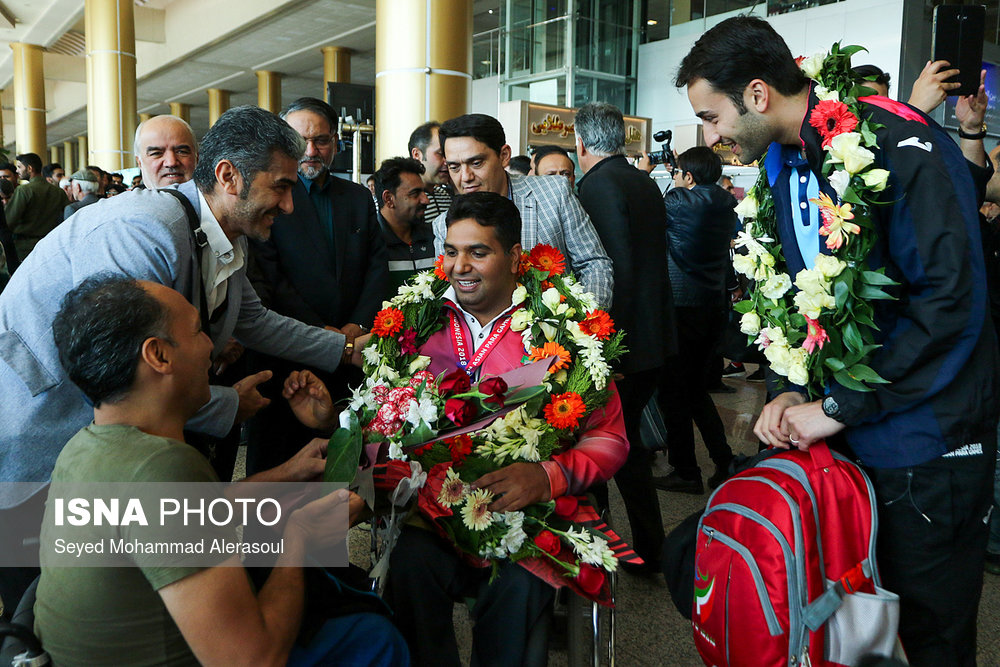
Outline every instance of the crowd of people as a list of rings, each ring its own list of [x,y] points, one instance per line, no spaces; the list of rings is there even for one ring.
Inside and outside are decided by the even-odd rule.
[[[627,336],[628,355],[616,366],[611,399],[578,432],[564,463],[516,463],[498,472],[496,509],[509,511],[588,488],[605,507],[612,479],[624,501],[633,548],[645,563],[622,566],[631,576],[658,577],[664,534],[658,490],[700,494],[725,482],[735,456],[710,393],[721,372],[718,353],[731,301],[747,287],[734,279],[731,248],[741,228],[734,189],[713,146],[727,146],[744,164],[765,160],[779,234],[791,272],[814,266],[822,223],[814,197],[835,192],[824,170],[821,131],[805,119],[821,100],[784,42],[764,20],[742,17],[725,21],[702,36],[681,63],[675,79],[703,124],[706,144],[677,154],[666,196],[644,168],[627,160],[623,112],[609,103],[588,103],[575,113],[576,165],[564,148],[548,146],[514,157],[498,119],[470,113],[415,128],[403,154],[383,161],[365,189],[330,171],[338,150],[337,113],[322,100],[300,97],[278,115],[248,105],[226,111],[199,142],[183,119],[161,115],[139,125],[133,150],[141,173],[126,192],[120,176],[89,166],[71,175],[29,153],[0,168],[6,223],[0,230],[5,260],[0,315],[0,481],[38,484],[1,487],[0,522],[5,548],[32,549],[32,535],[11,520],[15,512],[43,507],[47,480],[229,481],[240,442],[246,442],[248,480],[301,481],[319,477],[339,405],[362,380],[363,350],[377,312],[406,280],[437,265],[452,284],[444,297],[462,335],[499,373],[522,364],[520,335],[508,329],[522,251],[544,244],[560,251],[569,270]],[[879,143],[872,159],[887,170],[888,205],[873,208],[879,239],[869,260],[899,284],[874,313],[882,347],[871,364],[888,383],[864,393],[831,381],[820,401],[769,380],[767,403],[753,430],[764,446],[806,448],[824,438],[866,468],[879,499],[879,558],[886,586],[901,597],[900,637],[913,665],[975,664],[977,608],[984,570],[1000,561],[1000,526],[995,518],[986,556],[997,437],[997,346],[992,319],[1000,315],[1000,237],[991,220],[1000,209],[1000,171],[983,149],[986,91],[957,100],[960,147],[927,115],[949,92],[947,64],[928,63],[907,105],[888,99],[888,76],[872,67],[856,71]],[[36,628],[57,665],[112,662],[233,664],[250,660],[271,664],[459,664],[450,605],[472,596],[474,663],[541,664],[546,653],[536,634],[553,589],[521,567],[506,565],[496,576],[460,561],[446,540],[414,525],[405,528],[391,559],[386,596],[396,614],[334,613],[303,633],[305,599],[320,594],[301,553],[333,538],[321,517],[339,502],[357,519],[363,502],[352,492],[299,508],[284,530],[292,549],[254,591],[239,567],[101,569],[73,578],[41,562]],[[653,479],[654,451],[639,433],[644,409],[656,404],[667,423],[670,475]],[[8,615],[38,570],[0,570],[0,593]],[[457,364],[444,334],[426,343],[439,364]],[[696,424],[715,468],[705,480],[696,459]]]

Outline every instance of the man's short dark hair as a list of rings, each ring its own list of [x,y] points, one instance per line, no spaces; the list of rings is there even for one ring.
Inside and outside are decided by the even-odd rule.
[[[808,79],[800,69],[785,42],[767,21],[751,16],[738,16],[723,21],[703,34],[682,61],[675,78],[675,86],[680,87],[690,85],[699,79],[704,79],[716,90],[728,96],[741,114],[747,112],[742,96],[748,84],[755,79],[761,79],[784,96],[796,95],[808,84]]]
[[[42,162],[40,157],[34,153],[26,153],[22,154],[16,155],[16,160],[30,169],[36,174],[40,174],[42,171]]]
[[[868,82],[881,84],[889,87],[891,80],[891,75],[885,72],[880,68],[871,64],[865,64],[856,66],[852,68],[854,74]]]
[[[42,169],[42,175],[47,179],[52,177],[54,172],[57,170],[63,169],[62,165],[54,162],[44,166]]]
[[[474,219],[480,226],[493,227],[497,238],[505,252],[509,252],[515,244],[520,243],[521,229],[521,217],[516,205],[508,198],[498,194],[489,192],[474,192],[469,194],[455,196],[446,215],[446,224],[449,228],[457,220]]]
[[[331,129],[331,134],[336,134],[338,126],[339,116],[333,108],[327,103],[317,98],[311,97],[300,97],[292,102],[288,107],[279,114],[281,119],[286,119],[289,114],[298,111],[308,111],[316,114],[327,120]]]
[[[502,126],[496,118],[483,114],[466,114],[446,121],[439,127],[439,137],[442,150],[443,152],[446,139],[450,137],[470,137],[484,144],[499,155],[503,147],[506,143],[505,134]]]
[[[700,146],[686,150],[677,157],[678,168],[691,174],[695,184],[702,185],[715,183],[722,177],[722,165],[721,158],[711,148]]]
[[[375,192],[380,208],[383,203],[383,193],[387,190],[394,193],[401,183],[401,173],[411,173],[421,177],[425,170],[424,165],[415,159],[407,157],[394,157],[384,160],[373,176],[375,183]]]
[[[509,158],[509,171],[523,175],[527,175],[532,167],[531,158],[526,155],[520,155]]]
[[[199,158],[194,174],[194,181],[201,192],[210,193],[216,185],[215,167],[222,160],[230,161],[241,175],[244,185],[241,198],[249,197],[250,186],[257,173],[269,169],[275,154],[279,153],[292,159],[297,163],[305,151],[303,138],[282,119],[272,113],[253,105],[245,105],[228,109],[216,122],[203,137],[199,150]]]
[[[65,296],[53,323],[53,334],[60,361],[70,378],[97,408],[106,403],[116,403],[126,397],[134,384],[143,343],[150,337],[160,337],[169,341],[169,310],[132,278],[105,273],[89,277]]]
[[[543,158],[551,154],[559,154],[569,158],[568,152],[562,147],[555,145],[542,145],[537,147],[533,150],[531,159],[536,172],[539,164]]]
[[[625,154],[625,129],[623,116],[620,108],[608,103],[596,102],[584,104],[578,111],[575,117],[575,132],[585,147],[599,157]]]
[[[414,148],[418,149],[422,155],[426,154],[427,148],[432,139],[434,129],[440,128],[441,124],[436,121],[430,121],[421,125],[414,129],[409,138],[407,151],[412,157],[412,152]]]
[[[9,162],[2,162],[0,165],[0,171],[5,171],[3,170],[10,171],[16,174],[16,167],[13,163]]]

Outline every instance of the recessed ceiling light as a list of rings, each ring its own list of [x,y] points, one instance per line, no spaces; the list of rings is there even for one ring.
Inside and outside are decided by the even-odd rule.
[[[654,26],[652,25],[657,25],[658,21],[653,19],[649,19],[648,21],[647,19],[647,25]]]
[[[492,15],[494,12],[494,10],[489,8],[488,13]]]

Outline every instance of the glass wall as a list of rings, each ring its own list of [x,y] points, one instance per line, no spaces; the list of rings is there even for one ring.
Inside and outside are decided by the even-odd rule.
[[[491,53],[502,53],[503,63],[499,69],[504,101],[525,100],[571,107],[595,100],[614,102],[627,114],[633,112],[639,36],[636,28],[641,0],[503,0],[500,35],[501,45]],[[473,46],[481,41],[486,52],[486,35],[477,35]],[[477,63],[489,59],[476,56]]]
[[[751,10],[761,4],[759,0],[642,0],[642,43],[670,38],[670,26],[732,12]],[[787,13],[842,1],[843,0],[766,0],[767,16]],[[763,15],[762,6],[753,13]],[[995,3],[1000,0],[991,0]],[[930,2],[934,0],[924,0]]]

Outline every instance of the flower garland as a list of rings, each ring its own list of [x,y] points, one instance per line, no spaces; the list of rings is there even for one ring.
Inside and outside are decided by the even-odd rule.
[[[418,498],[418,509],[464,552],[478,561],[540,559],[585,595],[595,597],[605,586],[604,572],[615,570],[617,559],[609,546],[609,535],[580,527],[572,521],[578,500],[570,497],[529,506],[520,511],[493,513],[487,508],[494,499],[489,490],[470,487],[482,475],[519,461],[536,462],[548,460],[596,408],[604,407],[609,395],[610,363],[627,352],[609,314],[596,308],[594,297],[565,272],[565,259],[557,249],[541,244],[522,256],[519,283],[513,294],[510,329],[521,334],[525,363],[552,358],[543,386],[510,392],[502,378],[487,378],[474,387],[463,369],[435,379],[427,370],[431,358],[419,354],[418,348],[446,324],[443,305],[448,282],[439,257],[434,270],[420,273],[406,283],[376,316],[370,341],[363,350],[365,383],[354,391],[349,405],[365,442],[387,444],[389,461],[409,476],[409,460],[427,472],[427,481]],[[447,432],[488,416],[506,404],[519,405],[480,430],[442,439]]]
[[[756,282],[749,299],[734,305],[741,314],[741,331],[760,347],[774,372],[805,388],[813,399],[824,395],[830,379],[855,391],[873,391],[871,384],[886,383],[867,363],[877,348],[872,300],[895,298],[882,289],[896,283],[885,275],[884,269],[870,270],[867,259],[879,236],[871,217],[872,206],[886,203],[880,199],[887,186],[889,171],[874,166],[877,124],[863,117],[858,98],[875,93],[852,73],[850,57],[864,47],[834,44],[830,52],[798,60],[803,73],[816,82],[814,91],[820,100],[809,115],[809,124],[819,132],[826,155],[822,173],[837,195],[836,202],[824,192],[811,201],[818,206],[823,222],[819,232],[830,254],[818,253],[812,269],[803,269],[791,280],[778,238],[774,201],[762,163],[757,182],[735,210],[748,222],[735,244],[746,252],[734,256],[734,269]]]

